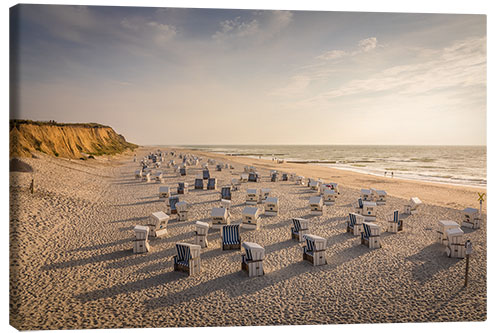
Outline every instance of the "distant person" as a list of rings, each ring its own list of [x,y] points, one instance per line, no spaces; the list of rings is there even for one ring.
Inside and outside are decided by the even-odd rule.
[[[391,172],[391,176],[393,179],[394,176],[394,172]]]
[[[387,171],[384,172],[384,177],[386,177]]]

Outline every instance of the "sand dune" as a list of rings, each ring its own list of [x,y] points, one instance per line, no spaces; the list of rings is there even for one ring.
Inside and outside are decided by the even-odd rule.
[[[186,178],[175,175],[172,169],[165,168],[167,185],[175,186],[182,178],[191,184],[191,192],[180,197],[191,205],[189,221],[181,222],[172,219],[168,226],[169,234],[161,239],[151,240],[151,253],[137,255],[132,253],[133,226],[146,222],[152,212],[166,209],[166,204],[157,198],[159,183],[145,183],[133,178],[137,165],[130,154],[117,157],[83,161],[71,161],[42,155],[36,159],[22,159],[34,169],[36,192],[32,195],[28,189],[32,174],[11,172],[11,324],[19,329],[52,329],[126,327],[277,325],[438,321],[477,321],[486,320],[486,222],[480,230],[464,229],[467,237],[474,245],[468,289],[462,289],[465,261],[445,257],[445,247],[436,243],[436,224],[439,219],[459,220],[461,207],[476,205],[475,189],[379,178],[305,165],[280,164],[241,157],[217,157],[218,161],[230,161],[236,170],[211,171],[222,186],[242,172],[244,164],[254,164],[266,177],[268,168],[294,171],[301,175],[333,180],[340,184],[341,195],[335,206],[327,207],[322,217],[311,217],[310,232],[327,239],[327,266],[314,267],[302,260],[302,247],[290,238],[291,217],[310,217],[307,205],[311,192],[305,187],[289,182],[270,183],[268,176],[261,183],[243,183],[241,190],[233,193],[232,217],[236,223],[241,217],[246,188],[267,187],[280,199],[280,214],[276,217],[263,217],[261,231],[243,231],[242,240],[260,243],[266,250],[264,277],[249,278],[240,271],[240,251],[221,251],[219,233],[210,231],[208,248],[201,250],[202,274],[189,277],[173,270],[174,243],[181,241],[194,242],[194,220],[208,221],[210,209],[218,205],[219,191],[192,191],[195,176],[201,167],[191,167]],[[387,216],[395,209],[402,208],[410,196],[419,196],[424,203],[420,213],[406,218],[404,231],[397,234],[382,233],[382,249],[372,250],[360,245],[360,239],[345,232],[345,222],[351,203],[357,199],[360,187],[374,187],[386,190],[389,195],[387,204],[380,209],[377,220],[385,232]],[[141,148],[136,154],[142,156],[153,148]]]

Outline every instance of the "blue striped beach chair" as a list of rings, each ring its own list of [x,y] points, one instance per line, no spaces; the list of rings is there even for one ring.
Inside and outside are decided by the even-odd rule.
[[[177,193],[180,194],[186,194],[188,191],[188,184],[184,182],[179,182],[178,184]]]
[[[306,260],[312,263],[314,266],[326,264],[326,239],[313,235],[307,234],[303,236],[306,241],[306,245],[303,248],[303,260]]]
[[[184,167],[180,168],[179,171],[181,176],[186,176],[187,172],[186,173],[186,168]]]
[[[363,223],[363,230],[361,233],[361,244],[364,245],[368,246],[370,248],[379,248],[381,247],[380,240],[380,227],[377,225],[373,223],[372,223],[367,222]]]
[[[241,248],[240,227],[239,223],[234,225],[223,225],[222,228],[221,232],[222,240],[222,250],[242,249]]]
[[[184,243],[176,243],[176,250],[177,254],[174,256],[174,271],[180,271],[188,273],[188,275],[199,273],[201,269],[201,265],[200,254],[201,248],[199,245]]]
[[[221,190],[221,199],[227,200],[231,200],[231,187],[227,186],[228,187],[222,187]]]
[[[283,173],[282,176],[282,181],[288,181],[288,174],[287,173]]]
[[[356,220],[356,215],[349,213],[348,219],[347,222],[347,232],[354,232],[354,226],[355,226],[357,221]]]
[[[258,182],[260,177],[259,178],[259,174],[256,172],[250,172],[248,178],[248,182]]]
[[[209,178],[207,184],[207,190],[216,190],[217,188],[217,179],[215,178]]]
[[[204,183],[202,178],[196,178],[195,181],[195,185],[194,183],[195,189],[199,190],[203,190],[204,188]]]
[[[291,229],[291,235],[292,239],[296,239],[300,242],[304,241],[303,236],[309,229],[308,228],[308,220],[301,218],[292,218],[292,221],[293,225]]]
[[[169,198],[169,214],[177,214],[177,209],[176,205],[179,201],[179,197],[175,196]]]
[[[403,230],[403,221],[404,220],[400,219],[399,212],[398,210],[393,211],[392,220],[389,220],[388,223],[388,232],[395,233],[396,233]]]
[[[210,174],[209,170],[203,170],[203,179],[208,179],[210,178]]]
[[[271,182],[277,182],[278,178],[278,174],[276,172],[272,174],[271,177]]]

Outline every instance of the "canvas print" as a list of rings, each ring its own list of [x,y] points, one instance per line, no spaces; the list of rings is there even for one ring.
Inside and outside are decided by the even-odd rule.
[[[487,319],[486,62],[486,16],[473,14],[382,13],[356,12],[37,5],[22,4],[10,8],[10,325],[22,330],[112,328],[259,326],[483,321]]]

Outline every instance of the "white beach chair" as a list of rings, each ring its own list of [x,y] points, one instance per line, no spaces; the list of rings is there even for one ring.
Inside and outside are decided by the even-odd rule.
[[[364,201],[360,198],[354,205],[355,207],[355,211],[356,213],[364,216],[366,221],[375,221],[376,219],[376,210],[377,204],[373,202],[369,201]]]
[[[465,208],[462,212],[462,221],[461,226],[473,229],[479,229],[481,225],[482,221],[482,218],[479,213],[479,210],[474,208]]]
[[[256,230],[260,229],[260,225],[259,208],[255,207],[245,206],[242,212],[242,222],[241,227],[245,229],[256,229]]]
[[[329,206],[334,205],[336,198],[337,197],[335,191],[329,188],[325,188],[323,193],[324,203],[325,205]]]
[[[323,213],[323,198],[319,196],[313,196],[315,197],[311,197],[309,201],[310,210],[310,214],[315,215],[322,215]]]
[[[157,212],[152,213],[151,221],[148,225],[148,226],[150,230],[150,235],[153,237],[158,237],[156,238],[163,236],[167,234],[167,226],[169,219],[169,215],[161,211]]]
[[[210,227],[208,223],[199,221],[195,221],[195,244],[200,245],[201,248],[206,248],[208,245],[208,241],[207,239],[209,228]]]
[[[178,218],[179,221],[184,221],[188,220],[188,203],[184,201],[180,201],[175,204],[177,210]]]
[[[230,224],[230,220],[228,212],[226,208],[218,207],[213,207],[211,213],[211,220],[212,224],[211,227],[214,228],[219,228],[219,229],[224,225]]]
[[[243,242],[242,246],[245,252],[242,255],[242,270],[246,272],[249,277],[260,276],[264,275],[263,262],[265,255],[265,249],[257,243],[247,242]]]
[[[464,232],[459,228],[454,228],[450,229],[447,229],[445,232],[448,243],[446,249],[446,253],[448,257],[453,258],[458,258],[463,259],[465,256],[465,251]]]
[[[368,189],[361,189],[361,199],[364,201],[372,201],[372,191]]]
[[[279,212],[278,199],[277,197],[267,197],[264,202],[264,206],[265,212],[263,213],[267,216],[277,216]]]
[[[382,190],[374,190],[375,194],[376,192],[376,197],[375,201],[377,204],[378,205],[385,205],[387,201],[387,195],[386,191]]]
[[[260,189],[247,189],[246,200],[246,204],[249,205],[255,205],[259,203],[260,197]]]
[[[419,207],[422,203],[422,201],[417,197],[413,197],[411,198],[410,199],[409,204],[405,205],[404,209],[406,214],[409,215],[417,213],[418,206]]]
[[[148,238],[149,232],[149,226],[144,226],[138,225],[134,227],[135,238],[133,244],[133,253],[145,253],[150,251],[150,247]]]
[[[446,230],[451,229],[459,229],[460,227],[458,223],[454,221],[448,220],[441,220],[438,222],[437,237],[437,241],[441,244],[448,245],[448,240],[446,232]]]
[[[304,237],[306,244],[303,248],[303,260],[311,262],[314,266],[323,265],[327,264],[326,255],[326,239],[321,237],[309,234],[305,234]]]
[[[159,198],[161,199],[165,198],[169,198],[170,196],[170,188],[167,186],[160,186],[159,189]]]
[[[240,181],[243,182],[248,182],[249,178],[249,174],[247,173],[242,173],[240,176]]]
[[[199,245],[186,243],[176,243],[176,251],[177,253],[174,257],[174,271],[181,271],[189,274],[189,276],[200,273],[201,269],[201,260],[200,256],[201,248]]]

